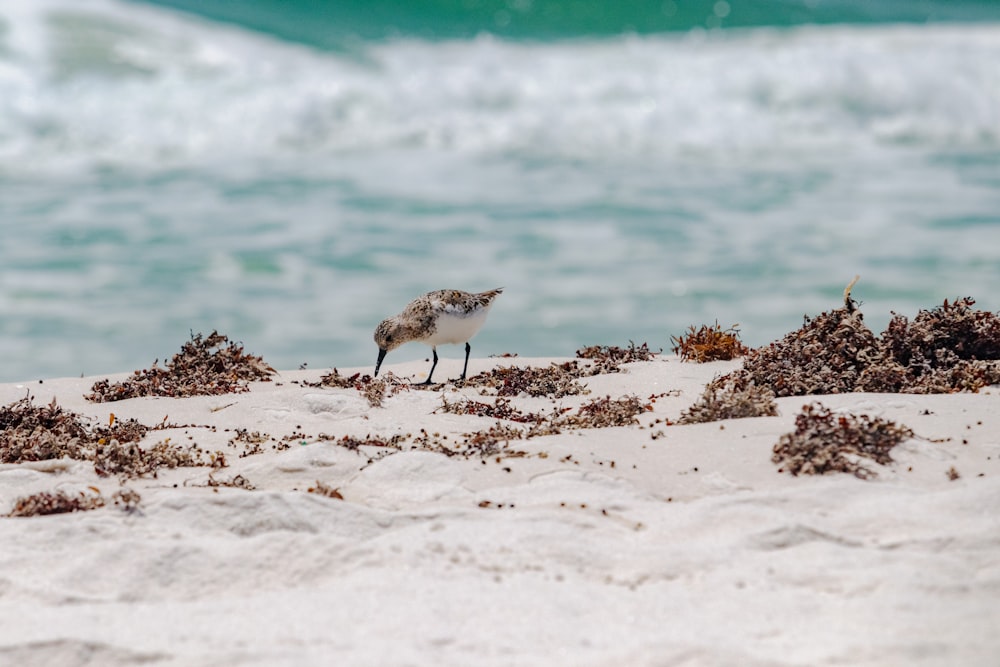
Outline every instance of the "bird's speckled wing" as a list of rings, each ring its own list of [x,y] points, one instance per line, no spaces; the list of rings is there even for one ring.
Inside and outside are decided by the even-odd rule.
[[[421,320],[435,313],[445,313],[457,316],[464,316],[472,314],[484,308],[488,308],[496,297],[502,292],[502,288],[476,294],[458,290],[439,290],[428,293],[410,303],[402,313],[404,317]]]

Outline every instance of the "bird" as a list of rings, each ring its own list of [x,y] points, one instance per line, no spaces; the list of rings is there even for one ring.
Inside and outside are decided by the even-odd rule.
[[[448,289],[429,292],[411,301],[400,314],[383,320],[375,329],[374,338],[379,350],[373,378],[377,376],[381,365],[388,352],[410,341],[422,342],[432,347],[433,362],[426,380],[420,385],[430,385],[438,360],[436,349],[437,345],[465,343],[465,361],[460,379],[465,380],[471,348],[469,341],[481,328],[497,296],[502,293],[503,287],[479,293]]]

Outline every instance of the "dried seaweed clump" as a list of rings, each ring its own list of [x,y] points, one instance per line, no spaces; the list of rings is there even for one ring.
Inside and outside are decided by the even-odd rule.
[[[736,387],[729,385],[722,387],[708,385],[699,400],[681,414],[678,424],[702,423],[721,420],[778,415],[774,394],[770,389],[751,383],[744,386]]]
[[[721,379],[732,379],[736,385],[754,384],[771,389],[777,397],[851,392],[856,390],[863,371],[873,364],[884,364],[884,357],[876,337],[864,323],[860,311],[843,308],[821,314],[813,319],[806,318],[802,328],[767,346],[753,350],[745,358],[742,369]]]
[[[645,342],[638,346],[631,340],[627,348],[616,346],[590,346],[576,350],[576,357],[594,361],[594,368],[590,375],[621,372],[621,364],[650,361],[659,353],[651,351]]]
[[[76,414],[66,411],[53,400],[49,405],[35,406],[30,395],[0,409],[0,463],[17,463],[55,459],[66,457],[77,459],[83,458],[82,452],[91,438],[89,431]]]
[[[155,477],[159,469],[166,468],[210,466],[214,468],[226,467],[225,456],[220,452],[209,454],[207,461],[203,452],[195,446],[182,448],[172,444],[169,438],[159,442],[148,448],[143,448],[133,442],[121,442],[116,439],[105,440],[101,438],[95,446],[91,457],[94,462],[96,472],[101,476],[114,475],[129,478],[151,474]]]
[[[851,392],[855,391],[897,393],[946,393],[960,391],[977,391],[984,387],[1000,383],[1000,317],[990,312],[973,310],[974,299],[966,297],[930,310],[921,310],[911,324],[904,316],[895,314],[881,337],[876,337],[865,325],[861,314],[847,298],[844,307],[805,321],[802,328],[767,346],[752,351],[747,355],[742,368],[712,382],[715,388],[728,384],[737,388],[753,384],[770,388],[777,397]]]
[[[4,516],[11,517],[29,517],[92,510],[106,506],[107,501],[96,488],[90,487],[95,493],[89,494],[82,491],[76,494],[70,494],[61,490],[54,493],[50,492],[42,492],[17,499],[11,511]],[[131,489],[123,488],[113,494],[111,498],[114,504],[129,512],[135,511],[141,499],[138,493]]]
[[[106,503],[104,498],[99,494],[88,494],[81,491],[76,494],[70,494],[61,490],[54,493],[50,492],[42,492],[16,499],[13,509],[5,516],[12,517],[30,517],[91,510],[103,507]]]
[[[858,459],[868,459],[883,465],[891,463],[890,450],[913,435],[909,428],[890,421],[865,415],[835,414],[819,403],[804,405],[802,411],[796,418],[794,432],[783,435],[773,449],[772,461],[781,466],[778,472],[787,471],[794,475],[805,474],[826,474],[845,471],[865,480],[875,474]]]
[[[94,402],[107,402],[145,396],[182,397],[201,395],[216,395],[249,391],[248,383],[252,381],[268,381],[275,371],[259,357],[245,353],[242,345],[228,340],[227,336],[214,332],[205,338],[200,333],[192,336],[191,340],[183,345],[181,351],[161,368],[154,362],[152,368],[134,372],[132,377],[112,384],[106,379],[99,381],[93,385],[87,399]]]
[[[560,425],[578,428],[599,428],[634,425],[638,423],[637,416],[653,409],[651,403],[645,402],[635,395],[628,395],[614,400],[609,396],[594,400],[580,407],[577,412],[564,418]]]
[[[150,429],[133,419],[117,420],[113,416],[108,426],[92,427],[78,414],[65,410],[54,401],[41,407],[34,404],[31,397],[26,398],[0,408],[0,463],[17,463],[65,458],[93,462],[96,474],[133,477],[151,473],[155,476],[157,468],[168,467],[210,465],[215,468],[225,466],[225,456],[218,451],[206,457],[196,446],[182,448],[170,443],[169,438],[145,450],[138,444]]]
[[[894,314],[880,341],[887,360],[885,368],[872,370],[862,383],[861,389],[871,391],[890,391],[894,390],[909,393],[942,393],[958,391],[977,391],[986,386],[1000,383],[1000,316],[988,311],[973,310],[975,300],[968,296],[929,310],[921,310],[911,323],[905,316]]]
[[[572,395],[586,394],[590,391],[576,379],[593,374],[590,366],[582,366],[577,360],[561,363],[554,363],[547,367],[497,367],[489,371],[481,373],[466,380],[463,386],[480,387],[493,390],[497,396],[509,397],[524,394],[534,397],[546,396],[556,398]]]
[[[717,322],[713,325],[703,325],[697,329],[692,325],[685,334],[678,337],[670,337],[674,344],[672,351],[680,356],[682,361],[693,361],[699,363],[724,360],[731,360],[737,357],[743,356],[749,352],[749,348],[742,343],[739,336],[739,331],[735,325],[724,331]]]
[[[65,457],[78,460],[93,460],[95,449],[104,442],[115,441],[125,443],[137,442],[145,436],[149,429],[135,420],[115,420],[107,427],[91,428],[80,415],[63,409],[54,399],[48,405],[34,405],[32,397],[27,396],[19,401],[0,407],[0,463],[17,463],[57,459]]]

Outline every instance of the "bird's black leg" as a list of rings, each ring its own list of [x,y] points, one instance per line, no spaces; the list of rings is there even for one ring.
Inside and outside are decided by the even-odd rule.
[[[418,385],[428,385],[432,384],[432,376],[438,362],[438,356],[436,352],[436,348],[432,348],[432,355],[433,360],[431,369],[429,374],[426,380]]]
[[[465,380],[466,378],[467,369],[471,348],[470,343],[466,341],[465,348],[466,353],[465,358],[465,362],[460,380]]]

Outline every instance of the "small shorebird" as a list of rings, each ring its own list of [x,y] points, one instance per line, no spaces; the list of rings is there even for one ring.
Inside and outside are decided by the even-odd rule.
[[[432,346],[433,361],[429,376],[422,384],[429,385],[438,360],[436,346],[442,344],[456,344],[465,343],[465,362],[461,378],[465,380],[471,347],[468,341],[477,333],[484,323],[495,298],[502,293],[502,288],[475,294],[457,290],[441,290],[430,292],[412,301],[400,314],[382,321],[375,330],[374,339],[379,349],[374,375],[377,376],[381,364],[388,351],[413,340]]]

